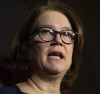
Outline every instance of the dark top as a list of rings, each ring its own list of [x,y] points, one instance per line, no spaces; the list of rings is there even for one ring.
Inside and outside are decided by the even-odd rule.
[[[0,90],[0,94],[26,94],[28,93],[21,92],[21,90],[16,86],[12,86],[14,87],[1,87]]]

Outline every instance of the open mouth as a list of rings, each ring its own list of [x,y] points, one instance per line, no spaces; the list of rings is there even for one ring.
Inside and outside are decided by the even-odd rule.
[[[57,51],[53,51],[49,53],[48,56],[50,56],[62,59],[63,57],[64,59],[64,56],[62,52]]]

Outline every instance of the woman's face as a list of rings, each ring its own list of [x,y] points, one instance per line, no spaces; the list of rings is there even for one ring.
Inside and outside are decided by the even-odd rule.
[[[72,62],[73,46],[73,44],[68,45],[68,44],[63,43],[61,39],[59,34],[56,35],[55,39],[49,42],[44,42],[44,41],[40,39],[39,35],[38,34],[32,39],[38,41],[41,41],[35,44],[37,45],[35,45],[38,50],[37,57],[37,61],[39,62],[35,62],[37,66],[38,70],[51,74],[65,74],[66,72],[69,68]],[[45,28],[43,27],[48,28],[50,28],[57,31],[62,32],[64,30],[70,30],[68,29],[72,30],[72,29],[71,25],[67,17],[61,13],[56,11],[49,11],[42,13],[38,18],[36,23],[39,28]]]

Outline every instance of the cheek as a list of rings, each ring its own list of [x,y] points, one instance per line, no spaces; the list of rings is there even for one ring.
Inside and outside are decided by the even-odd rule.
[[[44,46],[44,43],[40,43],[38,44],[34,44],[32,48],[30,49],[29,54],[29,58],[30,56],[29,60],[33,63],[36,65],[34,66],[41,66],[41,62],[44,62],[46,57],[46,54],[48,46],[45,44]]]
[[[38,53],[39,57],[42,59],[44,59],[46,57],[48,49],[49,49],[49,43],[41,43],[37,45]]]
[[[47,52],[49,48],[49,47],[48,43],[40,43],[40,45],[39,43],[37,47],[38,51],[38,54],[36,58],[37,58],[37,62],[36,63],[38,64],[36,64],[38,68],[38,69],[42,69],[43,70],[45,65],[47,64],[46,60]]]
[[[71,44],[67,46],[66,49],[66,54],[68,54],[68,56],[72,56],[73,52],[74,45],[72,44]]]
[[[75,47],[72,45],[67,45],[66,50],[66,54],[65,52],[66,56],[66,61],[70,63],[72,62],[73,49]]]

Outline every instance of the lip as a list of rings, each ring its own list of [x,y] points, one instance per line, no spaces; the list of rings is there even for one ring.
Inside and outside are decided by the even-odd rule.
[[[63,52],[61,51],[53,50],[49,52],[48,55],[49,56],[59,56],[61,60],[62,59],[65,57]]]

